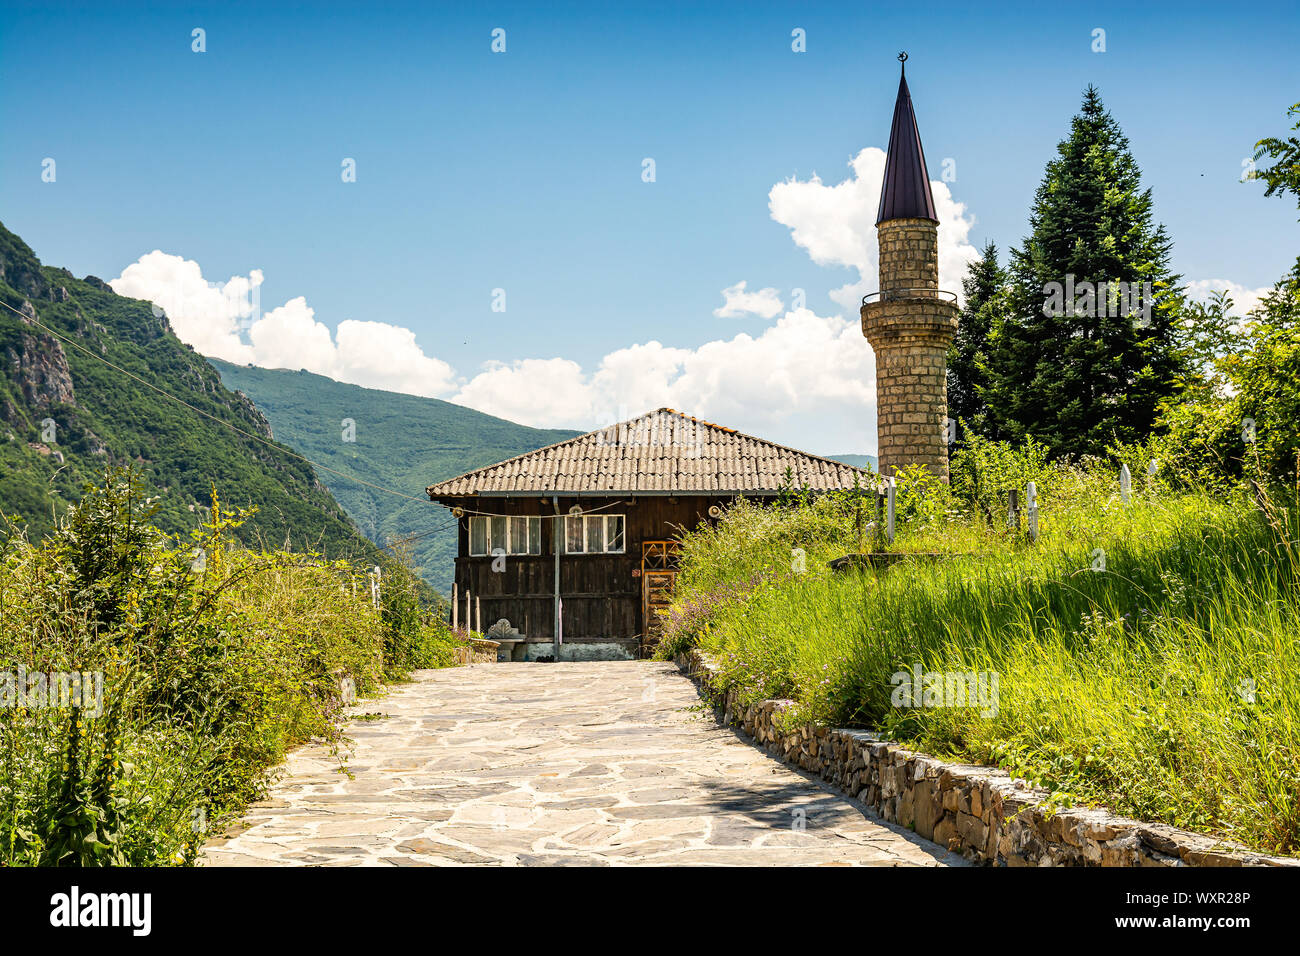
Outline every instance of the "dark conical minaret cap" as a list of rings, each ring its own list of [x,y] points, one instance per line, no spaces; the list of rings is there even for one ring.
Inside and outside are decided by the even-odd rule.
[[[920,136],[903,67],[892,123],[877,221],[877,225],[888,220],[908,218],[925,219],[938,222],[931,190]],[[899,53],[899,61],[905,63],[907,53]]]

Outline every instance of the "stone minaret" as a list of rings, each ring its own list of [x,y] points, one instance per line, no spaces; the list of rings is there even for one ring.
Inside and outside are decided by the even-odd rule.
[[[900,80],[890,137],[877,222],[879,253],[880,292],[865,296],[861,314],[863,332],[875,352],[877,385],[879,465],[881,475],[892,475],[898,468],[920,462],[942,480],[948,481],[946,355],[958,325],[955,295],[938,291],[937,219],[920,137],[904,72]]]

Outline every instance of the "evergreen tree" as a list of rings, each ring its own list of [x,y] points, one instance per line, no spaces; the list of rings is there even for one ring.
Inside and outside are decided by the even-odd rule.
[[[1003,436],[1017,440],[1029,435],[1046,444],[1053,454],[1101,453],[1110,443],[1143,440],[1154,424],[1160,404],[1177,393],[1187,360],[1176,339],[1181,300],[1180,277],[1169,272],[1170,241],[1163,226],[1153,224],[1151,191],[1141,189],[1140,173],[1121,128],[1103,106],[1098,90],[1089,86],[1068,138],[1058,145],[1058,156],[1048,163],[1029,221],[1031,232],[1020,249],[1012,249],[1006,318],[996,327],[989,354],[989,386],[985,391],[992,423]]]
[[[959,326],[948,356],[947,384],[949,416],[975,432],[989,437],[986,402],[982,392],[987,389],[987,352],[996,317],[1003,306],[1004,292],[1007,276],[999,264],[996,246],[991,240],[984,247],[979,258],[970,264],[967,275],[963,279],[964,307],[959,318]]]

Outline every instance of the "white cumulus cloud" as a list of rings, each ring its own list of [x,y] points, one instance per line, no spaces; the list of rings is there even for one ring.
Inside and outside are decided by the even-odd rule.
[[[1200,279],[1186,283],[1188,298],[1194,301],[1208,302],[1212,292],[1227,291],[1233,303],[1231,313],[1243,317],[1257,308],[1265,295],[1272,291],[1272,287],[1264,287],[1252,289],[1226,279]]]
[[[729,318],[753,314],[765,319],[771,319],[782,311],[783,303],[777,289],[769,287],[753,292],[746,291],[747,282],[743,280],[723,290],[724,305],[714,310],[713,314],[718,317]]]
[[[272,368],[304,369],[352,384],[431,397],[441,396],[455,387],[455,372],[448,363],[425,354],[410,329],[378,321],[343,320],[335,333],[315,318],[315,311],[301,295],[260,315],[261,269],[217,283],[205,280],[198,262],[155,250],[126,267],[120,277],[108,283],[117,293],[150,301],[165,311],[177,336],[201,354],[237,363]]]
[[[250,318],[263,278],[262,270],[252,270],[249,276],[233,276],[223,284],[205,280],[198,262],[154,250],[125,268],[121,276],[108,284],[117,294],[150,301],[166,313],[177,336],[202,354],[244,364],[252,360],[252,354],[240,337],[241,324]]]
[[[495,361],[485,363],[484,368],[450,400],[513,421],[538,427],[572,427],[574,423],[589,420],[592,409],[592,397],[579,363],[563,358],[541,359],[529,358],[507,363]]]
[[[860,278],[831,292],[831,299],[856,316],[863,295],[878,290],[878,250],[875,224],[886,159],[885,152],[872,146],[862,149],[849,163],[852,175],[836,185],[825,185],[817,175],[806,181],[792,179],[774,185],[769,193],[770,217],[789,228],[793,239],[817,264],[853,267]],[[978,253],[968,239],[975,217],[968,215],[965,204],[955,201],[946,183],[931,180],[931,188],[939,221],[938,236],[939,287],[961,295],[961,280]]]
[[[670,347],[653,340],[608,353],[590,374],[568,359],[527,359],[508,364],[492,363],[467,383],[451,400],[489,413],[539,427],[596,428],[664,405],[751,434],[810,450],[843,452],[866,448],[875,423],[874,360],[857,321],[821,316],[804,309],[789,312],[757,336],[744,333],[691,348]]]

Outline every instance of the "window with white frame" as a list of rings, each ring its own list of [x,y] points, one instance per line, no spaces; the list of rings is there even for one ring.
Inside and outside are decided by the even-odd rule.
[[[471,556],[488,556],[499,553],[511,555],[541,554],[541,521],[540,517],[516,516],[469,516],[469,552]]]
[[[564,553],[574,554],[624,553],[625,515],[588,514],[564,517],[565,531],[563,539]]]

